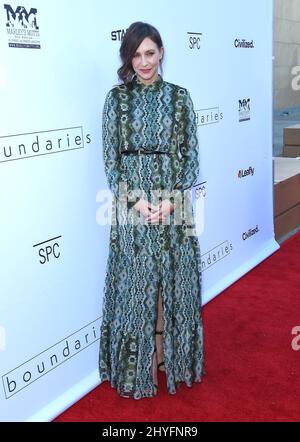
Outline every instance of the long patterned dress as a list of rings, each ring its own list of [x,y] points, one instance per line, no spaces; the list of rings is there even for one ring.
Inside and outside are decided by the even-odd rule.
[[[192,101],[187,89],[165,81],[159,75],[156,81],[147,86],[135,76],[131,90],[124,85],[116,86],[108,92],[103,109],[103,155],[105,170],[109,187],[113,194],[114,220],[111,225],[109,253],[106,270],[103,305],[103,314],[100,335],[99,368],[100,382],[109,381],[119,394],[124,394],[135,399],[155,396],[157,392],[152,377],[152,358],[155,347],[155,330],[157,314],[157,293],[160,286],[163,309],[163,348],[168,392],[173,395],[182,381],[191,388],[193,382],[200,382],[204,373],[203,331],[201,308],[201,264],[199,243],[196,235],[191,195],[191,189],[198,179],[199,169],[197,130],[196,119]],[[170,215],[168,223],[143,223],[142,214],[136,223],[138,212],[133,206],[140,196],[157,205],[167,194],[176,191],[182,198],[182,204],[177,204],[178,199],[170,199],[177,208]],[[123,151],[139,150],[166,152],[131,154]],[[129,192],[125,197],[120,189],[123,183]],[[134,198],[134,189],[138,189],[143,193]]]

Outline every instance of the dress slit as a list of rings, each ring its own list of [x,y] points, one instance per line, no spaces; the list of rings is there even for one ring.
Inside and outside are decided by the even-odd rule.
[[[164,307],[162,293],[162,286],[159,281],[157,288],[156,297],[156,313],[154,327],[154,350],[152,356],[152,366],[151,366],[154,385],[158,382],[154,378],[154,372],[156,377],[158,373],[158,354],[159,350],[163,356],[163,347],[164,333],[156,335],[156,331],[164,331]],[[154,353],[156,348],[156,354]],[[159,337],[162,336],[162,339]]]

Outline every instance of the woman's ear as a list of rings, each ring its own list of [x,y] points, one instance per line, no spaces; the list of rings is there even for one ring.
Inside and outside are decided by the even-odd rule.
[[[163,57],[164,49],[162,46],[160,49],[160,61],[161,61]]]

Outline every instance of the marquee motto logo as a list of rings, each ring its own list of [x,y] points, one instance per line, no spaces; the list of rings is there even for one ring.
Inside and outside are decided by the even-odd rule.
[[[250,121],[251,117],[251,102],[250,98],[246,99],[239,100],[239,122],[243,122]]]
[[[30,8],[29,13],[24,6],[19,6],[14,10],[10,4],[4,4],[4,8],[6,12],[6,27],[8,39],[8,43],[9,47],[14,48],[25,48],[40,49],[40,36],[39,27],[37,23],[37,8]]]

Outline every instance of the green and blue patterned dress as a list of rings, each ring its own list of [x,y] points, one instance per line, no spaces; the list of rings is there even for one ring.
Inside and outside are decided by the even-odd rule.
[[[187,89],[165,81],[160,75],[154,83],[146,85],[135,76],[131,90],[124,85],[116,86],[108,92],[103,109],[103,157],[107,181],[113,194],[114,220],[111,225],[109,254],[106,269],[100,342],[99,361],[100,382],[109,381],[119,394],[125,394],[135,399],[156,396],[151,370],[153,353],[155,349],[155,330],[157,315],[157,293],[160,286],[163,309],[163,347],[168,393],[174,394],[181,381],[191,388],[193,382],[201,382],[204,372],[203,331],[201,309],[201,262],[199,242],[196,235],[191,193],[191,189],[197,182],[199,171],[199,155],[196,119],[192,101]],[[176,205],[178,200],[171,199],[177,209],[172,212],[167,223],[150,224],[142,221],[142,217],[136,222],[137,211],[134,207],[134,188],[144,192],[138,196],[156,204],[172,191],[182,196],[182,204]],[[164,152],[154,153],[127,154],[123,151],[140,149]],[[131,202],[123,196],[120,183],[127,185]],[[153,194],[158,195],[158,200],[153,199]]]

